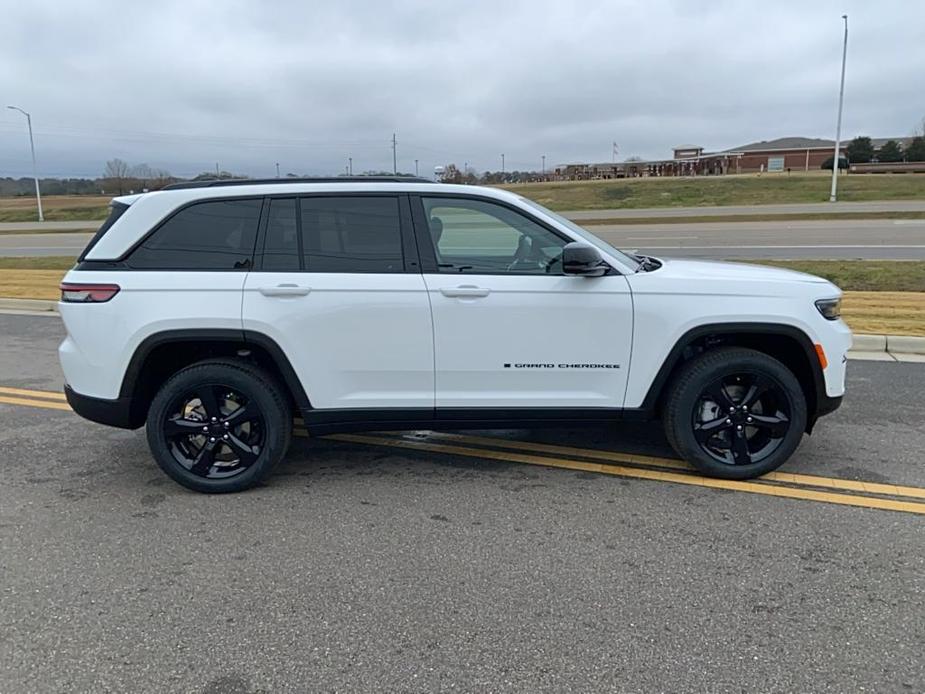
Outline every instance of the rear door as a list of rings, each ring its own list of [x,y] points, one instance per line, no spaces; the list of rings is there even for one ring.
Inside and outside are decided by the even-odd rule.
[[[433,410],[434,401],[433,341],[431,312],[414,242],[407,196],[394,194],[327,194],[270,198],[254,270],[248,274],[244,287],[243,308],[244,329],[257,331],[274,339],[287,355],[315,409],[368,409],[401,408]]]

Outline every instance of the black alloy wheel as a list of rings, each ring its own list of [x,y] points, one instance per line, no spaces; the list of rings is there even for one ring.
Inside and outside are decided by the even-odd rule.
[[[287,451],[292,432],[292,411],[288,398],[273,376],[255,365],[242,360],[216,359],[196,363],[177,372],[166,381],[152,401],[147,418],[147,438],[152,454],[165,473],[182,485],[197,491],[211,493],[236,492],[255,486],[265,479]]]
[[[761,462],[780,447],[790,428],[792,406],[786,390],[772,379],[759,373],[737,373],[718,378],[703,389],[699,399],[699,405],[692,413],[692,424],[694,436],[704,452],[724,465],[749,465]]]
[[[683,364],[665,393],[663,415],[666,437],[676,452],[705,475],[730,479],[747,479],[759,476],[777,468],[789,459],[799,445],[807,423],[806,397],[797,378],[788,366],[767,354],[742,347],[722,347],[706,351]]]
[[[206,479],[225,479],[242,473],[256,461],[263,447],[265,438],[265,420],[257,405],[240,392],[225,384],[205,384],[175,398],[169,408],[170,413],[163,423],[163,434],[176,461],[193,474]]]

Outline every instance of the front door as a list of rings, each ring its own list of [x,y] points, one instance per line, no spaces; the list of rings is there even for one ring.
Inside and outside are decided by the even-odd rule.
[[[246,276],[243,301],[243,327],[272,337],[288,356],[314,409],[375,409],[408,408],[431,411],[434,404],[433,344],[430,306],[411,237],[407,197],[395,195],[316,195],[271,199],[256,260],[257,268]]]
[[[414,199],[419,241],[423,260],[432,264],[424,275],[433,313],[437,408],[619,408],[623,405],[632,339],[632,303],[628,282],[616,272],[597,278],[564,275],[560,259],[562,247],[572,240],[509,205],[484,199],[446,196],[424,196]]]

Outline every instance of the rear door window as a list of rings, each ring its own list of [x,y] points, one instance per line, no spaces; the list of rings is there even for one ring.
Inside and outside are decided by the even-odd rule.
[[[301,269],[299,248],[297,218],[296,199],[270,199],[261,270],[268,272],[296,272]]]
[[[130,267],[142,269],[177,270],[236,270],[250,268],[253,255],[262,203],[261,199],[208,200],[190,205],[180,210],[163,223],[132,253],[127,262]]]
[[[404,272],[399,202],[396,196],[346,196],[305,197],[300,200],[301,235],[304,270],[310,272],[372,273]]]

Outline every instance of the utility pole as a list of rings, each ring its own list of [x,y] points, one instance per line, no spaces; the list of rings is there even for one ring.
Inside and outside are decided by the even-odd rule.
[[[843,52],[837,123],[835,146],[834,152],[832,180],[830,196],[830,202],[837,202],[837,181],[840,159],[840,136],[841,130],[845,74],[848,33],[848,15],[842,15],[844,22],[844,31]]]
[[[280,177],[280,169],[279,162],[276,162],[275,167],[276,165],[276,178],[279,179]]]
[[[352,176],[353,175],[352,162],[352,157],[348,157],[348,175]]]
[[[216,173],[216,177],[219,177],[220,175],[219,164],[220,163],[216,162],[215,167]]]
[[[397,134],[393,133],[392,141],[393,159],[393,174],[397,175],[397,144],[396,135]]]
[[[501,170],[502,176],[505,172],[505,155],[503,152],[501,155]]]
[[[618,154],[618,147],[617,143],[614,141],[612,143],[612,163],[616,163],[617,158]]]
[[[416,159],[414,160],[415,166],[415,176],[418,177],[419,175],[418,163],[418,159]]]
[[[545,164],[546,156],[544,155],[542,155],[542,174],[545,175]]]
[[[15,106],[8,106],[9,109],[16,110],[26,116],[29,134],[33,173],[37,201],[38,215],[38,221],[43,223],[44,219],[40,190],[39,180],[37,176],[37,170],[33,136],[31,124],[31,115],[27,112],[20,108]]]

